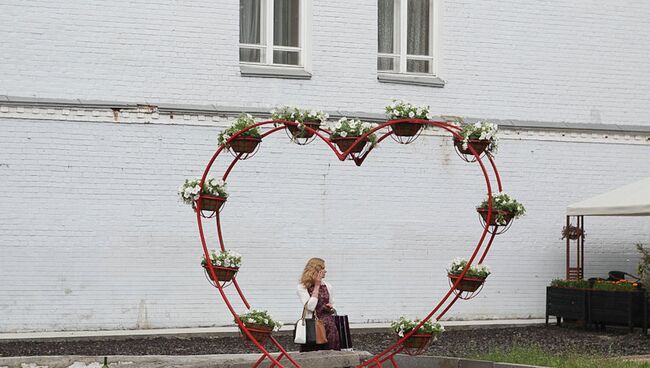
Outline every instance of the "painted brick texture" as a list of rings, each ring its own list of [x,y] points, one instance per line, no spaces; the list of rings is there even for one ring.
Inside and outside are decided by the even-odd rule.
[[[7,119],[1,121],[0,155],[0,245],[0,331],[114,329],[225,325],[232,322],[220,298],[204,278],[199,263],[201,250],[192,209],[177,201],[175,190],[185,177],[199,176],[213,151],[219,127],[179,126],[152,124],[118,124]],[[257,157],[239,164],[228,179],[231,196],[222,215],[225,243],[245,256],[239,280],[253,307],[264,308],[285,322],[296,320],[301,308],[294,290],[306,258],[319,255],[328,261],[329,280],[336,287],[338,308],[355,322],[388,321],[401,315],[422,316],[447,288],[445,267],[455,256],[468,255],[481,232],[474,208],[486,191],[477,166],[464,163],[454,154],[449,137],[426,136],[406,147],[387,141],[373,152],[361,168],[335,159],[322,144],[294,146],[282,132],[265,140]],[[544,288],[551,279],[564,275],[564,244],[559,238],[566,204],[646,176],[650,169],[646,145],[600,144],[504,139],[496,158],[507,190],[527,205],[529,215],[517,221],[511,231],[498,237],[486,262],[494,271],[481,295],[469,302],[458,303],[448,315],[451,319],[541,317],[544,312]],[[603,276],[612,268],[632,272],[638,258],[633,243],[650,241],[650,223],[644,218],[587,218],[587,276]],[[220,176],[229,160],[220,160],[211,174]],[[215,228],[207,228],[211,248],[217,247]]]
[[[123,1],[101,2],[73,1],[59,2],[10,0],[0,4],[0,28],[4,35],[0,40],[0,94],[19,96],[231,105],[267,107],[278,104],[294,104],[350,111],[379,112],[389,99],[395,97],[432,105],[434,112],[487,118],[647,125],[650,90],[650,69],[646,67],[650,54],[650,39],[644,36],[650,26],[650,4],[641,0],[614,2],[570,1],[491,1],[441,0],[441,76],[448,83],[443,89],[378,83],[376,79],[376,1],[313,1],[312,43],[313,79],[304,81],[240,77],[238,62],[238,1]]]

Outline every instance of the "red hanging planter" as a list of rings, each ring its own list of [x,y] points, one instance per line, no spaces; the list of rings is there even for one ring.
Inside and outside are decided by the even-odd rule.
[[[405,353],[411,356],[415,356],[423,354],[427,350],[430,345],[432,341],[436,341],[432,334],[414,334],[410,336],[410,337],[403,341],[402,345]]]
[[[464,292],[474,292],[478,290],[482,286],[485,281],[485,278],[469,277],[465,276],[456,286],[456,290]],[[448,276],[453,286],[458,280],[459,276],[454,275],[448,274]]]
[[[407,122],[402,122],[396,123],[390,126],[392,131],[396,136],[405,137],[412,137],[418,135],[423,126],[423,125],[415,123]]]
[[[362,152],[369,140],[366,137],[357,144],[352,147],[354,143],[359,137],[337,137],[335,138],[331,138],[331,141],[337,145],[342,152],[347,151],[351,146],[352,148],[350,152],[351,153],[359,154],[358,153]]]
[[[214,270],[216,278],[216,280],[212,275],[207,265],[203,265],[204,270],[210,279],[215,282],[229,282],[233,280],[239,269],[239,267],[230,268],[226,267],[213,265]]]
[[[492,226],[507,226],[515,216],[511,213],[506,211],[498,210],[491,210],[491,217],[489,225]],[[489,210],[488,209],[482,208],[476,208],[477,211],[483,220],[484,223],[487,222]],[[502,215],[502,221],[497,222],[497,216],[498,214]]]
[[[484,153],[490,144],[490,140],[469,140],[467,144],[468,144],[468,148],[463,148],[463,141],[456,138],[454,138],[454,144],[457,150],[462,154],[473,155],[469,147],[471,146],[476,152],[479,156]]]
[[[273,327],[266,325],[254,324],[250,323],[245,325],[247,329],[254,338],[261,344],[265,343],[270,337],[273,331]],[[250,339],[240,328],[240,332],[241,332],[244,339],[250,341]]]
[[[299,126],[293,125],[285,125],[291,134],[292,138],[312,138],[315,134],[315,132],[310,131],[307,129],[302,130]],[[307,127],[309,127],[317,132],[321,124],[319,121],[306,121],[302,123]]]
[[[243,137],[241,138],[236,138],[232,140],[232,141],[228,143],[230,149],[234,152],[238,154],[248,154],[253,153],[261,142],[261,138],[249,137]]]
[[[206,196],[201,195],[198,200],[200,202],[201,212],[201,216],[205,218],[211,218],[215,216],[221,209],[225,203],[227,199],[222,197]],[[193,208],[195,211],[197,207],[195,203],[191,203]]]

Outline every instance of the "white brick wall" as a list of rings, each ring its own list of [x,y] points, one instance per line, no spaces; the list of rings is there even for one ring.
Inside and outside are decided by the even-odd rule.
[[[392,96],[431,105],[434,112],[489,118],[647,125],[650,73],[646,67],[650,40],[637,35],[647,33],[650,5],[641,1],[594,4],[590,1],[505,2],[443,1],[441,77],[448,81],[443,89],[378,83],[376,79],[376,1],[350,2],[314,1],[313,78],[305,81],[240,77],[237,59],[237,1],[137,1],[89,2],[3,1],[0,7],[0,95],[161,103],[187,103],[266,107],[281,103],[377,114]],[[219,126],[91,123],[94,119],[71,110],[67,121],[54,121],[55,111],[0,117],[0,333],[9,331],[205,326],[230,324],[230,318],[218,296],[203,278],[198,262],[201,252],[192,211],[176,201],[175,189],[184,178],[200,175],[214,148]],[[485,195],[478,169],[457,159],[447,138],[424,137],[410,147],[385,143],[359,168],[336,160],[321,144],[298,148],[280,134],[265,141],[258,156],[237,166],[229,181],[232,196],[223,213],[224,236],[228,245],[246,257],[239,279],[253,306],[266,308],[285,321],[295,320],[300,310],[293,288],[305,260],[314,255],[327,259],[331,281],[337,288],[339,309],[355,322],[389,320],[401,315],[421,316],[446,288],[444,269],[451,258],[468,253],[481,232],[473,208]],[[496,241],[487,261],[495,271],[478,300],[458,303],[447,316],[461,319],[542,316],[545,284],[564,273],[563,242],[559,240],[566,204],[649,175],[648,144],[626,141],[579,143],[510,135],[502,144],[497,158],[506,189],[524,202],[530,213]],[[637,258],[632,244],[650,241],[650,220],[638,218],[587,218],[587,276],[603,276],[609,269],[633,270]]]
[[[178,202],[174,191],[184,178],[200,175],[214,149],[218,127],[69,122],[28,119],[1,119],[0,124],[0,249],[0,331],[109,329],[114,328],[205,326],[230,324],[230,316],[217,294],[205,281],[199,264],[201,250],[192,209]],[[385,141],[361,167],[338,161],[321,143],[303,147],[291,144],[282,132],[265,140],[256,158],[239,163],[229,178],[231,197],[222,215],[226,245],[243,253],[245,260],[239,280],[253,306],[265,308],[284,321],[293,321],[301,309],[293,288],[307,257],[320,256],[327,260],[330,281],[336,286],[339,308],[355,322],[386,321],[403,314],[415,316],[424,314],[446,289],[445,267],[453,257],[468,254],[481,233],[474,207],[484,197],[484,184],[477,167],[458,160],[447,137],[427,136],[406,147]],[[488,260],[494,272],[479,299],[458,303],[447,316],[462,319],[543,316],[545,285],[564,272],[564,244],[559,233],[564,221],[564,207],[569,203],[648,175],[647,144],[616,144],[540,141],[529,139],[503,139],[497,159],[506,189],[526,204],[529,214],[496,240]],[[650,241],[649,218],[587,218],[587,276],[602,276],[614,268],[633,272],[637,257],[632,244]],[[226,161],[220,161],[212,174],[220,175]],[[213,228],[209,228],[211,247],[217,246]]]
[[[376,1],[313,1],[313,79],[304,81],[275,79],[244,78],[239,75],[237,47],[238,37],[238,5],[237,1],[75,1],[58,2],[9,0],[0,4],[0,26],[4,36],[0,40],[0,94],[20,96],[232,105],[237,106],[267,106],[286,103],[352,111],[379,112],[390,98],[397,97],[432,105],[434,112],[491,118],[511,118],[528,120],[639,124],[647,125],[650,79],[647,61],[650,56],[650,39],[643,37],[650,26],[650,3],[640,0],[616,2],[570,1],[490,1],[442,0],[442,34],[441,75],[448,83],[443,89],[381,84],[376,80]]]

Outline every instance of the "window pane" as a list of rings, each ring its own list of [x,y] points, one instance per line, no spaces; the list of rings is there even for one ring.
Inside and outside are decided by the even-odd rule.
[[[240,54],[239,52],[240,61],[243,62],[253,62],[257,63],[261,62],[261,57],[262,53],[260,49],[240,48]]]
[[[273,51],[273,63],[276,64],[299,65],[300,60],[300,56],[299,52],[289,51]]]
[[[378,57],[377,62],[377,67],[378,71],[398,71],[399,69],[399,63],[397,58],[385,57]]]
[[[261,31],[260,22],[261,0],[240,0],[240,33],[239,42],[249,44],[261,44],[260,29]]]
[[[378,53],[392,53],[396,52],[394,43],[395,37],[395,13],[394,0],[378,0]]]
[[[410,55],[430,55],[429,39],[430,37],[430,11],[429,0],[408,0],[407,19],[407,53]]]
[[[299,47],[300,39],[300,0],[274,0],[274,45],[281,46],[286,46]]]
[[[431,73],[430,68],[431,62],[428,60],[407,60],[407,72],[412,73]]]

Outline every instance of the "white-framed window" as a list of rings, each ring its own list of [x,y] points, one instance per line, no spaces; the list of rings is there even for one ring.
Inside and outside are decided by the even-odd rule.
[[[307,11],[308,5],[306,0],[240,0],[240,24],[239,47],[239,59],[241,64],[289,67],[305,67],[307,63],[306,51],[307,27],[308,20]]]
[[[394,73],[433,76],[437,75],[437,57],[436,53],[438,32],[436,32],[437,26],[438,0],[378,0],[378,46],[377,69],[379,73]]]

